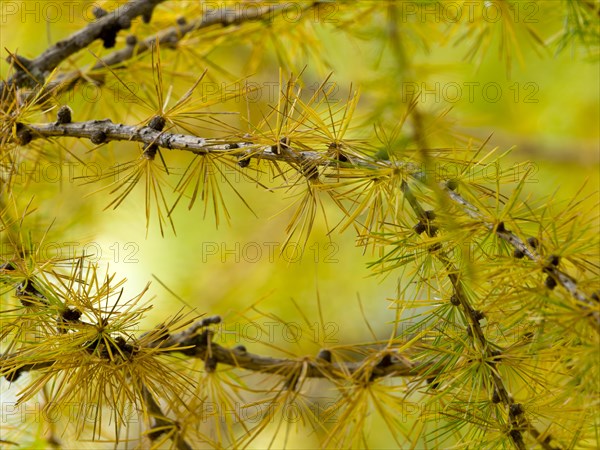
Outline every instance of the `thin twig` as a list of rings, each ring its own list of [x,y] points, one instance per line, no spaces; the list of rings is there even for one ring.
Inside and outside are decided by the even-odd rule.
[[[142,395],[151,416],[154,420],[152,428],[148,434],[150,440],[155,441],[162,435],[173,429],[174,436],[170,436],[170,439],[175,443],[177,450],[191,450],[193,449],[180,435],[178,431],[178,423],[166,417],[154,397],[147,388],[143,385]]]
[[[545,450],[559,450],[563,447],[554,447],[548,442],[552,439],[538,439],[541,435],[525,416],[521,405],[515,402],[513,398],[509,393],[496,367],[496,357],[500,355],[495,354],[491,344],[486,338],[480,322],[482,318],[481,312],[473,308],[463,288],[458,269],[444,252],[440,248],[433,253],[435,258],[442,263],[451,282],[454,293],[454,297],[468,319],[470,334],[474,338],[473,345],[479,350],[486,361],[490,361],[492,382],[495,393],[500,401],[504,404],[507,409],[511,426],[508,434],[516,448],[520,450],[526,449],[522,434],[523,429],[528,430]],[[432,214],[425,211],[419,203],[406,181],[401,183],[401,190],[420,222],[425,224],[427,233],[432,238],[438,230],[429,224]]]
[[[448,188],[445,184],[439,185],[452,201],[462,206],[463,211],[472,218],[478,221],[489,230],[494,230],[497,236],[508,243],[515,249],[519,251],[529,259],[542,266],[545,273],[554,278],[563,288],[567,290],[572,297],[579,302],[579,306],[595,320],[595,330],[600,333],[600,312],[595,310],[597,305],[593,298],[589,297],[578,288],[576,280],[553,264],[549,264],[545,261],[543,256],[534,249],[529,246],[519,237],[511,231],[485,220],[485,216],[473,205],[458,193]]]

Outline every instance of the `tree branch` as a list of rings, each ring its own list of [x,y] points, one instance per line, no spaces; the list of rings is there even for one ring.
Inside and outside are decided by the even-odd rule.
[[[483,361],[490,366],[490,370],[495,397],[504,404],[507,410],[511,427],[508,433],[516,448],[522,450],[526,448],[522,435],[523,430],[529,431],[542,447],[547,450],[559,450],[563,447],[554,447],[548,442],[552,439],[539,439],[541,435],[525,416],[521,404],[515,402],[508,390],[496,367],[498,363],[497,357],[502,356],[500,352],[492,349],[492,345],[486,338],[480,323],[484,316],[481,312],[473,308],[463,288],[459,274],[459,270],[445,253],[439,248],[434,252],[434,256],[442,263],[451,282],[454,292],[451,302],[462,309],[469,322],[469,333],[475,348],[479,347]],[[420,222],[424,227],[430,237],[434,237],[437,233],[437,228],[430,224],[434,216],[433,211],[425,211],[419,203],[407,183],[403,181],[400,188]]]
[[[43,95],[47,92],[60,93],[72,89],[78,81],[90,76],[90,72],[107,68],[114,68],[131,59],[152,50],[158,41],[160,47],[175,48],[184,37],[193,32],[216,25],[227,27],[265,18],[284,12],[289,5],[283,4],[275,4],[249,9],[238,10],[226,7],[219,8],[207,15],[188,22],[186,21],[163,30],[141,41],[136,41],[131,45],[127,45],[123,48],[107,55],[94,64],[85,75],[79,70],[59,74],[45,86]],[[313,2],[303,6],[302,12],[308,10],[319,2]]]
[[[0,83],[0,92],[2,97],[6,88],[17,88],[27,85],[32,87],[36,85],[43,85],[45,76],[67,58],[88,46],[97,39],[103,39],[105,48],[112,47],[117,33],[121,30],[130,28],[132,20],[139,16],[143,16],[144,20],[149,22],[153,10],[156,5],[166,0],[130,0],[128,3],[105,15],[96,12],[97,20],[63,40],[50,47],[39,56],[31,61],[17,55],[15,63],[17,72],[5,82]]]
[[[243,155],[247,159],[254,158],[285,162],[296,167],[305,167],[309,165],[323,165],[331,160],[317,151],[287,151],[279,153],[273,151],[273,146],[269,145],[258,146],[254,143],[241,141],[231,143],[231,139],[216,139],[204,138],[192,135],[161,132],[147,126],[140,127],[114,123],[109,119],[62,124],[56,123],[39,124],[17,125],[21,130],[22,134],[28,136],[24,139],[17,131],[17,138],[12,140],[22,145],[37,139],[56,137],[63,137],[86,138],[97,144],[113,141],[128,141],[141,143],[145,146],[154,145],[167,149],[188,151],[197,154],[220,154]]]
[[[321,378],[345,380],[351,377],[356,379],[368,372],[368,380],[392,376],[397,377],[408,377],[420,375],[429,368],[430,364],[418,364],[413,362],[391,349],[387,352],[382,348],[380,359],[372,364],[367,364],[363,361],[353,362],[331,362],[329,358],[318,357],[313,359],[306,357],[299,359],[276,358],[263,356],[248,352],[245,347],[239,346],[232,349],[226,348],[212,341],[213,334],[212,330],[206,328],[207,324],[216,323],[221,319],[217,316],[198,322],[187,330],[167,336],[165,340],[156,342],[156,347],[166,347],[175,351],[180,351],[187,355],[199,358],[205,361],[212,359],[215,363],[219,363],[256,372],[289,376],[304,366],[302,375],[311,378]]]
[[[230,349],[213,342],[214,332],[208,326],[220,322],[220,316],[214,316],[197,322],[186,330],[173,334],[160,334],[160,338],[150,343],[145,347],[161,349],[160,354],[176,352],[208,362],[213,365],[223,364],[250,371],[289,377],[302,369],[302,375],[309,378],[323,378],[344,381],[352,380],[359,381],[366,379],[372,381],[379,378],[392,377],[414,377],[424,374],[427,370],[427,375],[437,375],[437,371],[431,371],[431,363],[415,363],[391,348],[382,348],[378,354],[378,359],[353,362],[331,362],[331,355],[324,357],[322,352],[314,358],[306,357],[298,359],[268,357],[248,352],[244,346],[238,346]],[[51,367],[56,363],[52,361],[19,365],[20,352],[0,356],[0,374],[10,381],[15,381],[22,373]]]
[[[497,236],[507,242],[517,251],[531,260],[542,266],[543,270],[567,291],[576,300],[580,303],[579,307],[595,321],[595,330],[600,333],[600,311],[596,311],[597,303],[591,296],[588,296],[578,288],[576,280],[565,272],[560,270],[557,265],[545,260],[543,256],[514,233],[512,231],[505,229],[503,224],[495,224],[485,220],[485,216],[473,205],[458,193],[451,189],[446,184],[442,184],[441,187],[451,200],[462,206],[463,211],[472,218],[478,221],[489,230],[494,231]]]
[[[197,154],[218,153],[236,155],[244,155],[245,159],[253,158],[284,162],[303,172],[302,168],[331,165],[332,160],[326,153],[315,150],[300,150],[286,144],[285,151],[275,152],[272,145],[260,146],[254,143],[245,141],[232,142],[225,139],[211,139],[190,135],[161,132],[147,126],[139,127],[114,123],[109,119],[82,122],[34,124],[21,125],[21,131],[11,140],[24,145],[35,139],[58,137],[88,138],[97,144],[112,141],[130,141],[142,143],[146,146],[155,145],[163,148],[187,151]],[[593,319],[595,330],[600,333],[600,312],[594,310],[598,303],[579,289],[574,278],[562,271],[554,264],[545,262],[542,256],[527,245],[514,233],[497,224],[487,221],[484,215],[473,205],[456,192],[448,187],[447,183],[440,183],[441,190],[470,217],[478,221],[489,230],[494,230],[498,236],[533,261],[541,265],[544,271],[566,290],[578,302],[581,309]],[[407,175],[421,181],[424,175],[413,163],[386,162],[390,165],[394,164],[399,168],[406,171]],[[374,161],[365,160],[355,161],[349,165],[363,168],[375,168]],[[428,220],[424,211],[414,210],[419,219]]]
[[[166,433],[169,434],[169,437],[173,442],[178,450],[192,450],[192,448],[181,436],[179,432],[179,426],[177,422],[170,419],[165,416],[155,398],[145,386],[142,387],[142,396],[150,414],[154,419],[154,424],[148,434],[149,439],[154,442],[161,436]]]

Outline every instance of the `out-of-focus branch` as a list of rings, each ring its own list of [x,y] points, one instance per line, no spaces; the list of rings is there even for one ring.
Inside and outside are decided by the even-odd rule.
[[[315,359],[307,357],[298,359],[276,358],[250,353],[243,345],[232,348],[226,348],[212,341],[213,333],[211,329],[207,328],[207,324],[218,323],[221,319],[216,316],[198,322],[191,327],[179,333],[168,335],[164,340],[155,342],[157,347],[165,347],[176,351],[180,351],[187,355],[199,358],[210,364],[223,364],[261,373],[276,374],[287,377],[302,368],[303,376],[311,378],[323,378],[344,380],[349,378],[360,379],[364,376],[369,380],[392,376],[397,377],[401,376],[410,377],[421,375],[429,368],[430,364],[422,364],[416,363],[392,349],[386,350],[382,348],[379,358],[371,363],[363,361],[351,362],[331,362],[331,352],[323,350]]]
[[[226,7],[217,8],[204,16],[191,20],[184,20],[178,21],[177,25],[166,28],[155,34],[139,41],[133,37],[124,48],[115,51],[107,55],[98,61],[87,71],[78,70],[59,74],[44,87],[45,92],[61,93],[70,90],[80,81],[91,76],[94,71],[101,70],[107,67],[116,68],[133,58],[141,55],[153,49],[157,43],[163,48],[176,48],[179,42],[190,33],[216,25],[227,27],[267,18],[271,19],[285,11],[290,6],[284,3],[240,10]],[[302,12],[314,6],[317,2],[308,2],[302,6]]]
[[[192,450],[192,448],[180,435],[178,431],[178,424],[165,416],[160,406],[148,389],[144,385],[142,392],[142,396],[148,410],[153,419],[154,423],[152,428],[148,434],[150,440],[155,441],[166,432],[175,445],[178,450]]]
[[[116,35],[120,30],[130,28],[132,20],[141,15],[149,23],[154,7],[165,0],[131,0],[126,4],[109,13],[99,9],[95,11],[97,20],[63,40],[50,47],[35,59],[29,60],[18,55],[14,55],[14,65],[16,73],[5,82],[0,83],[0,94],[7,88],[12,89],[27,86],[44,85],[45,76],[62,62],[72,55],[88,46],[97,39],[102,39],[106,48],[114,46]]]
[[[159,338],[147,344],[146,347],[156,349],[158,354],[178,352],[191,357],[202,359],[207,365],[207,370],[214,370],[218,364],[222,364],[259,373],[273,374],[288,378],[301,370],[303,376],[310,378],[323,378],[334,380],[372,381],[379,378],[390,377],[417,377],[426,373],[428,376],[437,375],[438,371],[431,369],[431,363],[417,363],[392,348],[382,347],[375,358],[371,358],[360,361],[333,361],[330,350],[323,350],[313,358],[309,357],[299,358],[275,358],[248,352],[244,346],[228,348],[213,342],[214,332],[209,326],[221,322],[220,316],[213,316],[197,322],[190,327],[180,332],[172,334],[161,333]],[[18,365],[19,351],[11,354],[5,354],[0,357],[0,373],[10,381],[16,380],[22,373],[51,367],[55,361]]]

